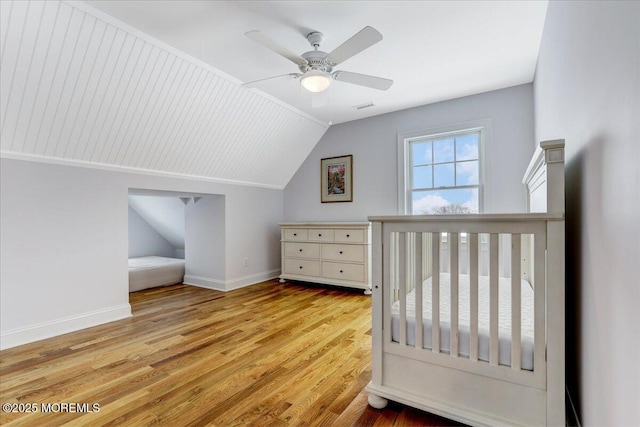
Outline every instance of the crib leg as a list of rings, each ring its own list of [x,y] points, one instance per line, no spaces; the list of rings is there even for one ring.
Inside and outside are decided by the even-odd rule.
[[[368,402],[370,406],[376,409],[382,409],[386,407],[388,402],[388,400],[386,399],[371,393],[369,393],[368,398]]]
[[[287,282],[284,280],[286,279],[280,278],[279,283],[283,284],[283,283]]]

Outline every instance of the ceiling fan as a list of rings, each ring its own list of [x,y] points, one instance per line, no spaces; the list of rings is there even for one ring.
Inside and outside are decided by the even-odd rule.
[[[324,35],[319,32],[311,32],[306,37],[314,50],[298,55],[292,52],[266,36],[261,32],[256,30],[245,33],[247,37],[295,63],[300,71],[299,73],[291,73],[258,80],[243,84],[244,87],[253,87],[264,81],[279,78],[300,78],[301,85],[310,92],[322,92],[330,86],[332,80],[336,80],[380,90],[387,90],[393,85],[393,80],[346,71],[332,69],[336,66],[383,39],[382,34],[372,27],[367,26],[329,53],[318,50],[324,39]]]

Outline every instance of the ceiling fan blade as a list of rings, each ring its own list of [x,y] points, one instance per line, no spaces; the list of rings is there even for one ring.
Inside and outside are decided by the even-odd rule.
[[[362,74],[345,71],[337,71],[333,73],[333,78],[336,80],[381,90],[387,90],[392,86],[393,80]]]
[[[367,26],[353,36],[335,49],[325,58],[334,66],[341,63],[383,39],[382,34],[372,27]]]
[[[281,78],[286,77],[294,78],[298,78],[302,75],[298,73],[290,73],[288,74],[274,76],[245,83],[241,85],[243,87],[250,88],[259,86],[259,83],[269,80]]]
[[[298,65],[306,65],[307,61],[303,58],[296,54],[269,38],[261,32],[257,30],[246,32],[245,35],[254,41],[273,51],[286,58]]]

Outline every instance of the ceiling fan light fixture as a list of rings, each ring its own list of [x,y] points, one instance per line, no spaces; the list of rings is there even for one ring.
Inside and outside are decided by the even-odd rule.
[[[322,92],[330,86],[331,82],[331,78],[329,74],[325,72],[318,70],[311,70],[303,75],[300,82],[303,87],[307,90],[311,92],[317,93]]]

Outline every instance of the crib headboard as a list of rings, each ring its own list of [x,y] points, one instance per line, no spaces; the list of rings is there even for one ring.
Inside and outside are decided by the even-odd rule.
[[[522,181],[527,191],[527,211],[531,213],[559,213],[564,214],[565,210],[564,153],[564,139],[540,142],[533,155]],[[534,267],[533,250],[533,243],[528,236],[523,236],[521,268],[522,278],[529,281],[535,287],[532,272]]]
[[[564,191],[565,187],[564,178],[564,140],[552,140],[540,142],[529,164],[522,181],[525,185],[527,190],[527,208],[528,212],[537,213],[565,213],[565,198]]]

